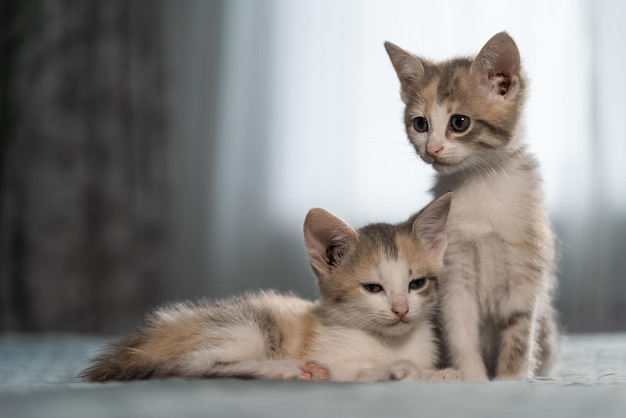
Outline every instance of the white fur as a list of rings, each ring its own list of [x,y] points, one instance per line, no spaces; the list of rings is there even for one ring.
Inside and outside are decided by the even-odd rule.
[[[411,131],[409,135],[411,139],[419,148],[419,155],[426,164],[432,164],[436,170],[444,173],[458,170],[466,167],[472,163],[472,156],[463,144],[454,139],[450,140],[450,136],[454,137],[456,134],[450,131],[449,126],[451,117],[454,112],[449,112],[446,108],[436,101],[425,113],[429,126],[428,131],[420,133],[420,132]]]
[[[389,243],[372,248],[370,241],[356,248],[365,252],[361,257],[345,261],[357,264],[345,266],[341,273],[333,274],[334,263],[316,269],[321,285],[322,301],[314,303],[272,291],[245,295],[218,302],[205,301],[199,304],[177,304],[158,310],[150,316],[149,326],[101,357],[92,374],[99,380],[138,378],[146,376],[291,378],[316,380],[363,381],[418,379],[450,380],[454,373],[435,376],[435,368],[439,359],[431,316],[436,307],[436,292],[434,279],[428,279],[420,289],[410,289],[411,281],[422,274],[431,274],[437,259],[431,254],[423,254],[423,260],[404,256],[416,245],[439,245],[451,198],[449,194],[438,199],[438,203],[424,209],[412,223],[420,233],[419,242],[411,230],[411,225],[397,224],[397,256],[388,258]],[[321,230],[322,237],[328,238],[337,228],[337,222],[330,222],[330,232]],[[389,234],[389,227],[373,229],[374,233]],[[376,283],[382,288],[369,288],[371,293],[362,287]],[[320,232],[314,228],[311,237],[315,242]],[[316,211],[313,215],[325,217],[323,212]],[[412,245],[407,243],[407,238],[415,240]],[[322,227],[329,224],[322,219]],[[330,280],[344,280],[331,284]]]
[[[387,380],[392,376],[400,378],[423,378],[430,375],[434,369],[437,352],[431,328],[421,313],[419,291],[409,291],[410,276],[408,263],[401,256],[394,260],[382,256],[380,264],[371,274],[373,282],[382,285],[385,291],[377,293],[369,293],[364,290],[366,300],[376,312],[378,333],[368,331],[337,326],[322,325],[312,351],[312,358],[328,366],[332,373],[332,379],[342,381],[365,380]],[[394,307],[399,308],[404,306],[408,308],[404,323],[391,325],[399,319],[393,312]],[[411,363],[415,367],[408,367],[407,362]]]
[[[169,323],[175,323],[185,319],[188,319],[196,315],[195,310],[182,303],[177,304],[157,310],[154,314],[157,321],[161,321]]]
[[[414,277],[410,276],[408,263],[401,257],[395,260],[389,259],[381,254],[381,262],[370,274],[371,279],[365,281],[369,283],[375,283],[381,285],[384,290],[378,293],[370,293],[363,289],[359,290],[364,294],[364,300],[357,302],[369,305],[369,307],[357,313],[359,321],[367,316],[367,329],[387,336],[395,336],[404,334],[417,325],[415,322],[425,320],[422,305],[422,299],[418,291],[409,291],[409,283]],[[398,312],[407,312],[399,324],[399,317]],[[426,286],[433,285],[428,282]]]
[[[210,370],[214,363],[219,362],[229,363],[230,362],[237,362],[243,358],[251,360],[262,360],[265,356],[265,350],[266,344],[263,336],[256,325],[252,324],[242,324],[225,328],[219,329],[219,331],[207,329],[207,341],[212,341],[217,337],[224,343],[216,346],[209,346],[190,352],[182,362],[181,367],[186,370],[191,374],[199,370]]]
[[[412,362],[425,373],[432,372],[435,362],[436,348],[431,330],[427,327],[422,327],[416,330],[405,338],[383,340],[363,331],[336,327],[322,326],[318,338],[312,351],[312,356],[315,360],[328,366],[332,373],[332,379],[339,381],[352,381],[356,380],[369,369],[403,360]],[[370,380],[383,380],[386,376],[379,376]]]
[[[441,152],[449,152],[450,144],[446,139],[446,137],[450,113],[445,110],[445,108],[438,103],[435,103],[430,110],[428,119],[429,123],[429,131],[425,132],[426,139],[425,148],[427,152],[433,150],[441,150]]]
[[[410,315],[416,310],[415,299],[409,300],[408,284],[411,280],[408,273],[409,268],[405,260],[400,258],[396,260],[391,260],[383,257],[376,273],[383,284],[385,290],[384,295],[386,299],[383,309],[390,311],[395,308],[404,309],[408,309]],[[378,296],[369,294],[368,296]]]
[[[528,195],[536,193],[533,189],[535,181],[518,167],[521,161],[517,161],[517,167],[513,164],[506,170],[497,171],[493,176],[474,177],[470,179],[455,191],[447,225],[448,237],[450,237],[450,233],[459,234],[465,239],[472,239],[492,233],[497,233],[505,239],[514,239],[520,235],[521,230],[528,221]]]
[[[381,263],[369,273],[372,280],[367,283],[379,283],[385,291],[377,293],[369,293],[363,290],[365,298],[363,302],[371,306],[366,310],[375,312],[376,325],[367,330],[355,329],[344,326],[319,324],[314,342],[309,354],[309,358],[330,369],[332,381],[371,381],[395,379],[426,379],[433,375],[437,358],[437,349],[430,325],[421,312],[421,303],[419,291],[410,291],[408,287],[412,279],[407,262],[401,256],[394,260],[381,256]],[[222,328],[213,335],[211,330],[207,329],[207,342],[217,338],[223,343],[193,351],[187,355],[180,367],[192,374],[200,370],[211,371],[216,363],[229,363],[229,373],[250,373],[268,378],[299,378],[302,372],[303,360],[266,360],[266,343],[262,334],[255,324],[241,324],[227,328]],[[399,319],[392,310],[402,306],[409,308],[403,323],[393,325]],[[162,318],[172,320],[166,313]],[[434,380],[443,380],[437,376]]]
[[[240,375],[247,376],[255,376],[256,378],[275,379],[302,379],[309,380],[314,373],[311,366],[309,366],[309,362],[297,359],[273,360],[261,359],[263,360],[245,360],[230,364],[226,366],[228,370],[228,374],[232,376]],[[309,371],[309,377],[305,378],[303,372]]]
[[[542,304],[549,302],[547,279],[524,276],[525,254],[514,250],[514,246],[533,222],[547,222],[541,207],[534,207],[532,202],[541,201],[537,184],[536,173],[521,168],[524,161],[520,158],[512,158],[502,171],[492,176],[476,176],[468,179],[454,190],[454,197],[447,224],[448,248],[446,255],[447,261],[441,288],[442,307],[446,316],[447,333],[452,345],[461,348],[455,355],[457,364],[468,380],[487,380],[485,367],[480,351],[481,347],[477,324],[485,317],[506,318],[515,312],[534,311]],[[516,378],[532,377],[533,359],[529,357],[527,366]],[[476,249],[477,255],[466,253],[468,244]],[[439,184],[436,188],[444,188],[448,186]],[[544,250],[548,253],[553,250],[548,247]],[[478,260],[479,266],[472,265]]]
[[[466,379],[485,380],[489,374],[499,378],[524,378],[532,376],[533,371],[546,374],[558,348],[557,329],[551,304],[551,290],[555,283],[554,266],[554,239],[544,206],[539,175],[532,157],[526,153],[521,134],[523,124],[518,119],[524,100],[521,67],[517,46],[507,33],[499,33],[490,39],[471,64],[467,83],[472,83],[478,75],[484,88],[464,93],[481,96],[470,101],[441,99],[446,101],[443,105],[431,99],[439,96],[437,80],[423,87],[426,94],[411,100],[416,88],[415,81],[423,75],[423,67],[414,65],[407,69],[405,63],[421,60],[393,45],[386,46],[402,85],[402,98],[410,118],[425,117],[429,124],[427,132],[419,132],[409,123],[407,133],[422,160],[429,164],[439,173],[433,190],[436,197],[452,190],[453,197],[446,230],[448,244],[445,254],[445,265],[440,286],[440,298],[444,329],[452,363],[461,369]],[[455,131],[450,126],[451,114],[465,115],[470,119],[469,131],[478,123],[487,128],[481,141],[466,143],[474,138]],[[484,118],[488,112],[494,112],[499,104],[506,126],[491,126]],[[464,71],[460,65],[455,75],[462,75]],[[447,62],[446,68],[456,67],[455,63]],[[499,118],[498,113],[491,113],[490,118]],[[481,108],[482,112],[471,114]]]

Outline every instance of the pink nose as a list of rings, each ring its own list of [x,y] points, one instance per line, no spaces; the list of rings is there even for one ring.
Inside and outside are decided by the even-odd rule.
[[[442,144],[435,142],[429,142],[427,145],[426,150],[428,155],[435,159],[439,156],[442,151],[443,151],[444,147]]]
[[[402,319],[407,315],[408,311],[408,307],[406,306],[393,306],[392,308],[392,312],[400,319]]]

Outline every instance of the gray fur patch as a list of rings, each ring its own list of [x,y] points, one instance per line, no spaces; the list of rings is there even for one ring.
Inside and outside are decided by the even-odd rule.
[[[506,319],[501,321],[499,325],[501,330],[507,329],[517,325],[522,321],[530,321],[531,317],[531,313],[527,312],[519,311],[521,312],[516,312],[512,314]]]
[[[509,131],[501,127],[495,125],[482,119],[478,119],[474,121],[474,122],[484,127],[494,136],[502,139],[506,142],[510,141],[512,136]],[[492,148],[494,147],[489,144],[486,144]]]
[[[398,248],[396,242],[396,229],[393,225],[378,223],[380,224],[371,224],[359,229],[359,238],[370,247],[373,248],[380,248],[385,256],[390,259],[395,260],[398,258]]]

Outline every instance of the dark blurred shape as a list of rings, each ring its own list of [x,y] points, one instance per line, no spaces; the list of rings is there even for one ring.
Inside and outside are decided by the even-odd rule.
[[[167,129],[163,35],[163,2],[158,0],[146,2],[82,0],[50,1],[4,0],[0,7],[1,87],[0,105],[1,153],[0,329],[22,331],[116,331],[130,328],[145,309],[159,300],[159,284],[168,268],[166,254],[168,243]]]

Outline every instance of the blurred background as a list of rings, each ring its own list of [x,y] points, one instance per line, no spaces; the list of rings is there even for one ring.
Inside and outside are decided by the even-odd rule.
[[[303,218],[310,207],[323,207],[356,226],[373,221],[401,221],[430,201],[431,169],[415,156],[405,137],[398,81],[382,45],[386,39],[422,56],[438,60],[476,53],[493,34],[506,29],[517,41],[531,85],[526,124],[529,144],[541,163],[549,209],[560,239],[560,286],[558,305],[567,332],[607,332],[626,329],[626,132],[622,124],[626,113],[626,2],[605,0],[520,0],[497,4],[492,1],[352,0],[2,0],[0,10],[0,330],[112,333],[132,330],[146,311],[165,301],[188,298],[222,297],[252,289],[277,288],[315,299],[315,281],[309,270],[301,234]]]

